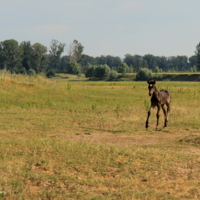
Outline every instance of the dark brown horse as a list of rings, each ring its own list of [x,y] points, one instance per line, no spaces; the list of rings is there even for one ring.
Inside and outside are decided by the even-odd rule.
[[[168,119],[168,114],[170,110],[170,102],[171,98],[170,94],[167,90],[163,90],[159,91],[157,90],[155,85],[156,83],[155,79],[154,81],[147,81],[148,85],[149,92],[149,96],[151,96],[151,104],[150,109],[149,109],[147,118],[146,123],[146,128],[148,128],[149,118],[151,114],[151,109],[155,107],[157,107],[157,115],[156,113],[157,120],[156,129],[158,128],[160,112],[161,107],[162,108],[164,115],[165,118],[164,127],[167,127]],[[164,107],[165,104],[167,107],[167,111]]]

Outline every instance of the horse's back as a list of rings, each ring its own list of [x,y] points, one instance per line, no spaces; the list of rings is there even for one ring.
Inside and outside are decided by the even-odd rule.
[[[158,93],[160,93],[160,97],[162,102],[164,103],[162,104],[169,103],[170,103],[171,99],[171,95],[169,91],[167,90],[162,90]]]

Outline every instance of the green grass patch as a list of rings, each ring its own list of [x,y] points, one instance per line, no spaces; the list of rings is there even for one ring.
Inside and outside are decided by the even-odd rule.
[[[199,115],[200,111],[199,102],[199,97],[200,86],[194,82],[157,82],[157,88],[162,89],[168,89],[172,95],[171,112],[169,118],[169,126],[165,129],[161,128],[165,120],[161,114],[159,130],[155,131],[156,119],[156,109],[153,110],[150,119],[149,129],[145,130],[145,123],[150,102],[146,82],[111,82],[73,81],[68,78],[59,77],[48,80],[41,77],[27,77],[18,75],[2,74],[0,78],[0,159],[0,199],[104,199],[195,199],[199,198],[200,175],[199,144]],[[196,138],[189,138],[192,134]]]

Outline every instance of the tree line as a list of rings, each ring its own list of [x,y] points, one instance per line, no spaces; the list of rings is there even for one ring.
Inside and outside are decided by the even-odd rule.
[[[147,69],[153,72],[164,72],[187,71],[195,72],[196,71],[200,71],[200,43],[196,45],[196,50],[193,56],[189,57],[185,56],[172,56],[168,57],[164,56],[155,56],[151,54],[143,55],[145,56],[126,54],[123,59],[117,56],[105,55],[94,57],[84,54],[84,47],[79,41],[75,40],[70,44],[66,55],[64,55],[66,45],[56,40],[51,40],[49,51],[47,47],[39,43],[30,44],[32,43],[29,41],[24,41],[19,44],[16,40],[12,39],[0,42],[0,69],[6,69],[12,73],[31,74],[44,73],[48,76],[54,76],[56,72],[75,74],[85,73],[86,77],[92,78],[95,77],[101,79],[111,77],[116,77],[117,72],[122,74],[135,72],[138,73],[142,69]]]

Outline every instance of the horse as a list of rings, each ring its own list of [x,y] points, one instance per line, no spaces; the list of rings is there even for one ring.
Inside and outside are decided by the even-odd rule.
[[[160,114],[160,109],[162,108],[164,115],[165,119],[164,124],[164,128],[167,127],[168,121],[168,115],[170,111],[170,106],[171,96],[169,92],[170,91],[164,90],[158,91],[155,86],[156,82],[155,80],[150,80],[152,81],[147,81],[148,84],[149,96],[151,96],[151,105],[149,111],[148,109],[148,113],[146,123],[146,128],[148,128],[149,120],[149,116],[150,118],[152,108],[157,107],[157,115],[156,113],[157,120],[156,129],[158,129],[159,120]],[[164,106],[165,104],[167,107],[167,111]]]

